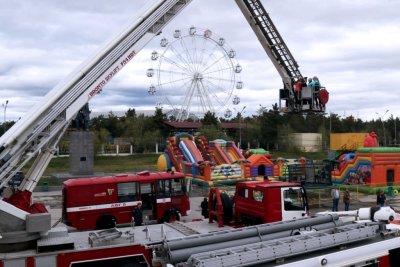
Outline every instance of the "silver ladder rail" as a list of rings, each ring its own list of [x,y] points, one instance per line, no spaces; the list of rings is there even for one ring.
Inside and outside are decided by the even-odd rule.
[[[185,236],[196,235],[197,235],[201,233],[194,229],[193,229],[182,223],[178,221],[176,221],[172,223],[165,223],[165,224],[181,233],[185,235]]]
[[[99,52],[80,66],[68,77],[49,92],[41,103],[35,106],[28,115],[19,121],[0,138],[0,188],[5,186],[10,179],[33,157],[43,150],[54,151],[55,142],[49,149],[47,144],[63,131],[81,108],[95,95],[101,91],[108,81],[138,53],[144,45],[160,32],[162,28],[184,8],[188,5],[191,0],[158,0],[154,6],[141,17],[133,22]],[[38,180],[47,166],[34,166],[38,167],[43,171],[29,171],[37,177],[26,177],[31,182],[25,181],[21,184],[20,190],[33,190]],[[50,160],[38,160],[47,164]]]

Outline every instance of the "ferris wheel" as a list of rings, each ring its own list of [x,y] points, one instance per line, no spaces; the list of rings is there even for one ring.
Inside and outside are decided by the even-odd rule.
[[[210,30],[201,30],[191,26],[187,31],[175,30],[171,43],[165,37],[161,39],[160,44],[162,52],[153,51],[151,55],[152,67],[147,70],[147,76],[151,78],[151,84],[148,90],[149,94],[157,98],[157,106],[164,109],[179,122],[189,118],[198,119],[203,117],[206,112],[210,111],[217,115],[222,114],[227,118],[232,116],[231,106],[240,104],[240,98],[238,93],[243,87],[243,83],[240,78],[242,68],[236,60],[236,52],[227,45],[224,38],[215,36]]]

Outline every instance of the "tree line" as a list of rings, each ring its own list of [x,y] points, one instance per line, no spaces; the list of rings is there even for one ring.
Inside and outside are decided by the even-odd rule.
[[[208,140],[221,139],[238,141],[242,139],[242,148],[247,148],[248,144],[251,148],[260,147],[269,150],[275,150],[288,151],[295,148],[289,147],[288,136],[292,133],[320,133],[322,137],[322,144],[327,149],[329,145],[329,133],[351,133],[376,131],[381,146],[397,146],[397,126],[400,119],[390,116],[386,121],[378,120],[363,121],[353,116],[343,117],[333,113],[329,114],[315,113],[306,114],[288,113],[281,113],[276,103],[270,109],[261,106],[254,115],[244,117],[240,112],[230,119],[216,117],[215,113],[207,112],[204,117],[200,119],[201,125],[197,130],[198,134],[206,136]],[[137,113],[135,109],[129,108],[123,116],[119,117],[110,112],[106,115],[91,118],[88,128],[94,134],[95,144],[103,144],[112,143],[115,138],[122,138],[131,144],[136,153],[145,152],[153,152],[155,143],[164,144],[167,137],[175,133],[163,122],[176,120],[173,116],[168,116],[159,108],[155,109],[154,115],[148,116]],[[224,122],[233,122],[239,125],[236,129],[228,131],[220,125]],[[3,135],[5,130],[10,128],[14,122],[10,121],[0,125],[0,131]],[[67,134],[61,142],[67,142],[68,138]],[[193,121],[192,118],[186,121]]]

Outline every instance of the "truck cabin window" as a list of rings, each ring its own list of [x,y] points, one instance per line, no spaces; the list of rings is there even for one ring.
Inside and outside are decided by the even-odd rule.
[[[238,188],[238,189],[237,193],[239,197],[248,198],[248,189],[246,188]]]
[[[283,190],[284,208],[284,209],[289,211],[292,210],[303,210],[305,209],[305,205],[303,199],[303,192],[300,188],[292,189],[294,188],[291,188]]]
[[[167,197],[174,196],[183,195],[184,191],[184,179],[171,179],[167,180],[161,180],[157,182],[157,196],[160,197]]]
[[[264,195],[263,191],[255,190],[253,190],[253,199],[258,202],[263,202]]]
[[[118,198],[119,202],[133,201],[138,200],[137,188],[137,182],[130,182],[126,183],[120,183],[117,185],[118,189]]]

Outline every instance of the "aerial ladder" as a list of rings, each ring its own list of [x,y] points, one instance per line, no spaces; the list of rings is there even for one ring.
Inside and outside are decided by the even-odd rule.
[[[32,108],[28,114],[13,125],[0,139],[0,187],[2,194],[0,201],[0,215],[2,219],[0,226],[0,233],[3,243],[6,236],[2,233],[24,230],[24,224],[27,214],[46,212],[44,206],[36,205],[31,205],[31,194],[55,152],[57,144],[66,130],[81,108],[89,102],[96,94],[100,93],[104,86],[155,36],[159,34],[164,26],[192,1],[190,0],[158,0],[143,15],[132,22],[110,42],[98,51],[95,55],[84,62],[73,72],[50,91],[41,102]],[[19,172],[24,165],[34,157],[36,158],[17,190],[7,187],[8,182]],[[24,238],[28,240],[31,237],[23,236],[19,241],[23,242]]]
[[[325,112],[325,105],[328,101],[329,95],[325,88],[317,88],[307,87],[306,79],[300,72],[298,64],[294,58],[262,4],[261,0],[235,0],[240,9],[259,40],[265,51],[280,75],[283,81],[283,89],[280,89],[280,110],[284,112]],[[284,107],[282,107],[282,100],[285,102]]]

